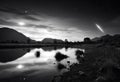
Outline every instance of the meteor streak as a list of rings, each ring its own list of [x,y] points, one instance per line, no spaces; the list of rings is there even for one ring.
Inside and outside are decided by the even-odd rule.
[[[96,24],[97,28],[103,33],[104,33],[104,30],[99,26],[101,25]]]

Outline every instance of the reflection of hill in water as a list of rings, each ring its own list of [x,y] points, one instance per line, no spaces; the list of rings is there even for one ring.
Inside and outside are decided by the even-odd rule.
[[[26,52],[27,54],[27,51],[22,49],[1,49],[0,52],[0,62],[7,62],[12,61],[18,59],[18,58],[23,56]]]
[[[1,54],[0,54],[0,62],[10,62],[10,61],[13,61],[15,60],[22,57],[22,56],[27,55],[25,53],[29,52],[29,53],[31,53],[31,50],[34,50],[34,49],[30,49],[30,48],[17,48],[17,49],[2,49],[0,51]],[[48,54],[51,53],[51,52],[54,53],[54,55],[57,53],[57,51],[59,51],[62,52],[62,49],[64,52],[67,52],[67,50],[64,48],[63,47],[59,47],[57,46],[57,47],[43,47],[39,49],[42,49],[44,52]],[[38,49],[38,51],[36,51],[33,53],[35,57],[38,57],[38,59],[41,53],[43,53],[43,52],[41,52],[41,50]],[[64,58],[60,59],[63,60]],[[54,59],[54,56],[53,56]],[[64,50],[63,49],[64,49]],[[65,51],[64,50],[65,50]],[[53,52],[52,51],[53,51]]]
[[[72,64],[77,62],[75,54],[75,52],[77,49],[72,48],[68,48],[67,52],[65,48],[49,51],[44,51],[43,49],[39,48],[40,49],[36,48],[31,50],[27,49],[23,48],[25,49],[14,49],[6,50],[2,49],[1,52],[2,54],[2,50],[5,52],[4,55],[11,54],[10,56],[15,54],[16,55],[20,55],[22,56],[18,56],[20,57],[12,61],[11,59],[10,62],[2,63],[0,63],[0,81],[3,82],[13,81],[16,82],[16,81],[19,82],[24,82],[24,78],[26,78],[25,82],[32,82],[32,80],[36,82],[40,82],[42,81],[47,82],[51,82],[51,81],[53,77],[54,76],[64,71],[66,71],[66,69],[65,69],[68,65],[69,64],[67,63]],[[55,58],[55,56],[57,52],[61,52],[61,53],[66,55],[69,56],[67,59],[62,60],[58,63]],[[29,51],[28,52],[28,53],[25,52]],[[8,54],[7,52],[8,50]],[[13,73],[14,71],[14,75]],[[69,59],[69,62],[68,61]],[[3,75],[5,76],[2,76]]]
[[[54,46],[50,47],[43,47],[41,48],[45,51],[49,51],[61,49],[64,47],[61,46]]]

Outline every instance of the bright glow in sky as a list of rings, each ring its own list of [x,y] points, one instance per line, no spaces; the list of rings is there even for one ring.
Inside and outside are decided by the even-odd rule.
[[[18,22],[18,25],[23,26],[25,25],[25,22]]]

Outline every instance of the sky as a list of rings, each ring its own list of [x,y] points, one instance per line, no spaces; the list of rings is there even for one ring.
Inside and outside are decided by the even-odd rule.
[[[120,9],[118,2],[114,0],[37,0],[12,0],[0,0],[0,28],[5,27],[11,28],[16,30],[31,38],[32,39],[39,41],[45,38],[53,38],[60,39],[64,40],[67,39],[70,41],[82,41],[85,37],[89,37],[92,38],[102,36],[106,34],[118,34],[120,31]],[[100,26],[104,32],[101,31],[96,25],[96,24]]]

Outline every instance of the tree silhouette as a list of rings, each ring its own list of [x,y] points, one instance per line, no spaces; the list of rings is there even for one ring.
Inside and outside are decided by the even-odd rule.
[[[84,38],[84,43],[91,43],[91,39],[89,37],[85,37],[87,38]]]

